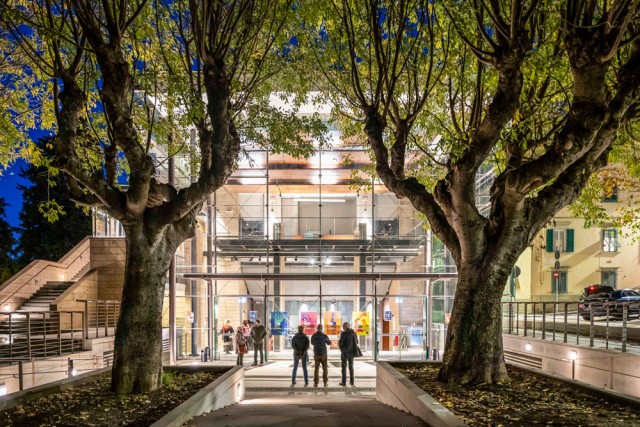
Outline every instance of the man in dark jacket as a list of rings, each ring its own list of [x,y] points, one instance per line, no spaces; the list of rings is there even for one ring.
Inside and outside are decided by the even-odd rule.
[[[258,351],[260,355],[260,365],[263,365],[264,358],[263,360],[264,341],[266,337],[267,333],[266,328],[261,324],[261,320],[257,318],[256,323],[252,328],[250,334],[254,344],[254,362],[251,366],[256,366],[258,363]]]
[[[339,346],[341,353],[341,360],[342,382],[338,385],[346,386],[346,368],[348,363],[350,379],[350,385],[354,386],[353,360],[356,353],[357,339],[356,333],[350,327],[350,323],[346,322],[343,325],[343,331],[340,336],[339,342]]]
[[[310,341],[314,348],[314,361],[315,365],[314,370],[314,387],[318,387],[319,377],[319,368],[322,364],[324,386],[326,387],[328,384],[327,355],[327,347],[331,342],[328,336],[323,331],[323,327],[320,323],[317,327],[317,332],[313,334]]]
[[[298,363],[301,362],[305,384],[306,387],[308,384],[308,373],[307,369],[308,357],[307,352],[310,346],[309,338],[304,333],[304,328],[301,324],[298,328],[298,333],[292,338],[291,345],[293,349],[294,363],[292,378],[292,385],[296,385],[296,378]]]

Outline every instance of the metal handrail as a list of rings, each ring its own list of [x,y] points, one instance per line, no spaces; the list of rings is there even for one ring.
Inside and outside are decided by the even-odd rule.
[[[104,330],[104,337],[109,337],[109,327],[115,327],[119,316],[121,301],[117,300],[82,299],[75,300],[84,303],[84,315],[87,321],[84,325],[83,335],[85,339],[89,339],[89,332],[90,308],[95,306],[94,314],[96,338],[101,336],[100,333],[100,324],[102,323]],[[104,309],[102,317],[100,314],[100,308]],[[110,308],[112,309],[110,316]]]
[[[62,264],[59,268],[66,270],[72,265],[80,258],[86,254],[84,253],[90,252],[90,245],[89,247],[81,251],[72,261],[67,264]],[[38,280],[38,275],[53,264],[60,264],[59,262],[44,261],[48,263],[37,272],[38,273],[33,274],[31,281]],[[16,289],[15,291],[1,302],[0,301],[0,305],[4,305],[8,301],[19,291],[23,288],[22,287],[29,283],[29,280]],[[90,255],[85,264],[89,264],[90,260]],[[83,267],[82,267],[77,271],[81,271]]]
[[[0,346],[0,351],[6,352],[8,350],[9,358],[14,358],[21,355],[30,359],[35,356],[49,357],[55,355],[60,355],[75,351],[76,340],[82,339],[82,332],[85,322],[84,313],[79,311],[17,311],[8,313],[0,313],[0,319],[8,317],[8,322],[4,323],[5,329],[8,324],[8,334],[2,334],[8,337],[8,343]],[[80,325],[76,327],[77,319],[80,319]]]
[[[626,353],[628,342],[628,322],[630,315],[630,307],[640,315],[640,301],[612,302],[580,301],[563,302],[547,301],[534,302],[529,301],[503,302],[503,332],[509,334],[527,336],[531,333],[532,338],[540,338],[544,340],[556,340],[557,325],[559,312],[562,313],[562,342],[567,343],[570,337],[568,326],[575,325],[575,344],[580,345],[581,332],[585,331],[585,326],[581,326],[581,318],[588,323],[589,347],[596,347],[595,338],[604,338],[604,345],[608,350],[611,342],[619,342],[621,346],[621,351]],[[613,327],[610,323],[610,318],[614,316],[621,316],[620,333],[619,341],[612,339],[612,333]],[[596,330],[594,322],[594,317],[605,317],[604,332]],[[569,313],[575,315],[575,321],[569,319]],[[547,318],[552,313],[553,319],[550,323]],[[542,336],[536,337],[537,330]],[[547,334],[552,331],[551,338]],[[584,310],[587,305],[588,311]],[[553,309],[549,310],[550,305]]]

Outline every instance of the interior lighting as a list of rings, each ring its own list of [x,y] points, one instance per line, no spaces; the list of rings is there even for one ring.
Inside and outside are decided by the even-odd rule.
[[[302,300],[302,304],[300,308],[300,312],[304,312],[308,311],[308,305],[303,301]]]

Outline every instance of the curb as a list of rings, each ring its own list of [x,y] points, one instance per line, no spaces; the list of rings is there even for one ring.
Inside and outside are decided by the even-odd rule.
[[[181,426],[192,418],[236,403],[244,399],[245,389],[244,367],[240,366],[235,366],[219,378],[206,386],[150,426],[155,427],[176,427]],[[164,369],[181,372],[197,371],[199,367],[183,366],[173,366],[169,369]]]
[[[388,363],[378,361],[376,368],[376,395],[378,400],[383,403],[411,414],[420,418],[430,426],[437,427],[459,427],[466,426],[466,424],[438,402],[431,396],[418,387],[406,377],[397,371]]]

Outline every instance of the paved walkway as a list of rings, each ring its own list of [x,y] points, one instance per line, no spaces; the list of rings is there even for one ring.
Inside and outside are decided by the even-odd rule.
[[[342,387],[338,385],[341,379],[340,361],[329,360],[329,387],[323,387],[321,378],[319,387],[313,387],[313,361],[309,367],[309,386],[305,387],[300,366],[296,386],[291,386],[292,361],[279,361],[269,362],[263,366],[247,368],[245,375],[246,396],[244,400],[238,404],[192,419],[187,425],[191,427],[218,426],[302,426],[307,427],[356,426],[425,426],[421,420],[377,401],[375,395],[375,363],[355,361],[355,387]]]

